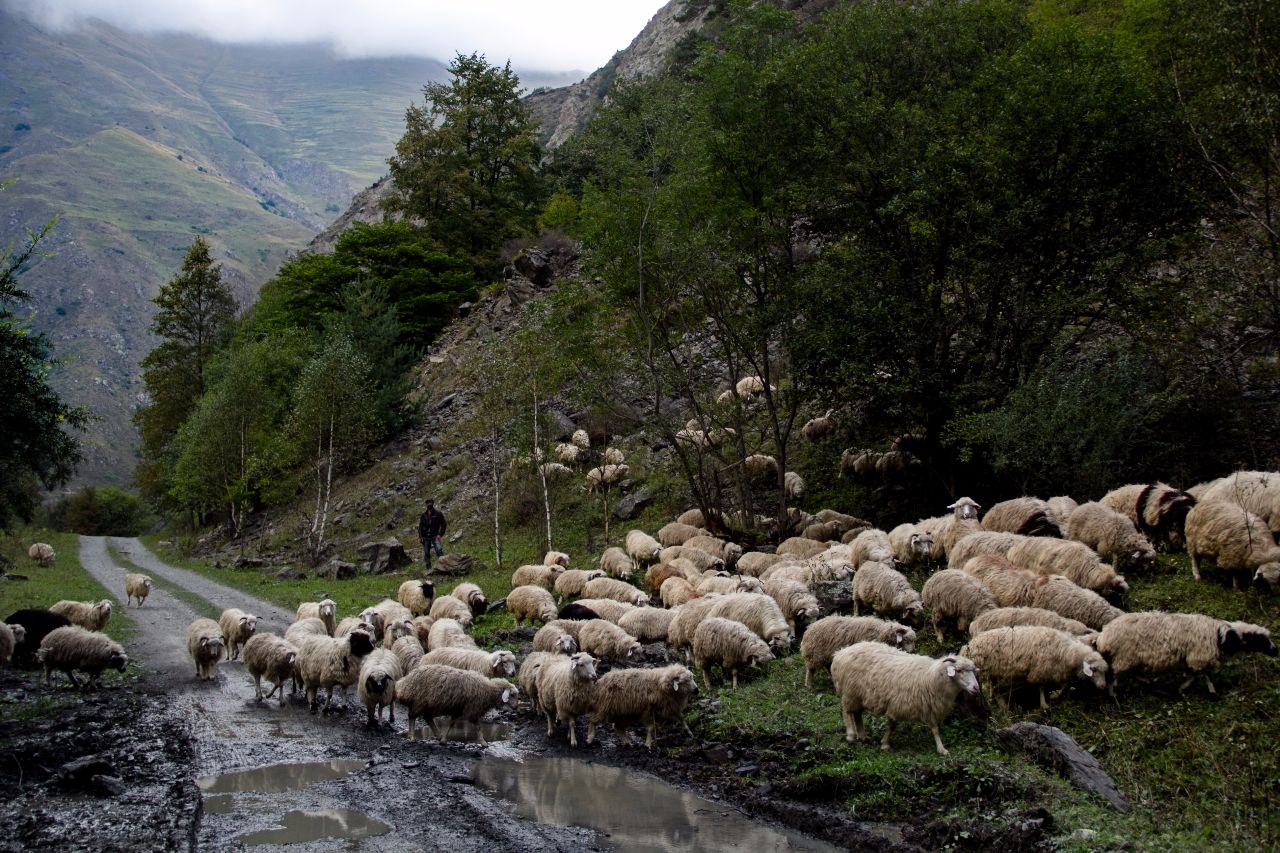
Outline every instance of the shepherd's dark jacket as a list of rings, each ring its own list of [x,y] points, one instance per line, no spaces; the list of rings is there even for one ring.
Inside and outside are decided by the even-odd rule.
[[[421,514],[418,527],[420,538],[424,543],[444,534],[446,529],[446,519],[438,508],[432,508],[431,510],[425,511]]]

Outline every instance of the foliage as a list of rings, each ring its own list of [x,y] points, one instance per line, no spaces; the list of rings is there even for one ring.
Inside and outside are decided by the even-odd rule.
[[[146,504],[134,494],[112,487],[87,487],[73,494],[62,497],[46,510],[43,520],[46,525],[56,530],[94,536],[138,536],[156,522]]]
[[[494,272],[498,246],[530,229],[542,200],[536,123],[520,99],[519,79],[508,63],[501,68],[489,64],[481,54],[457,55],[449,65],[450,82],[425,84],[423,106],[411,105],[406,112],[406,132],[396,146],[396,155],[387,162],[398,193],[389,199],[390,208],[425,222],[429,232],[451,253],[456,252],[469,258],[480,272]]]

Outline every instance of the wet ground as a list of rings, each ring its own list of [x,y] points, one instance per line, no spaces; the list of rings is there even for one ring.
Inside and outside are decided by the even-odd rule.
[[[9,793],[0,801],[0,850],[394,850],[443,848],[454,851],[537,850],[826,850],[836,846],[859,849],[909,849],[897,828],[860,824],[835,807],[793,800],[721,756],[714,745],[692,743],[685,734],[668,734],[654,752],[618,744],[607,735],[597,747],[570,751],[560,737],[548,744],[541,722],[514,712],[485,726],[486,748],[468,731],[456,727],[449,745],[404,741],[403,726],[367,731],[363,707],[313,717],[301,701],[257,703],[241,662],[223,662],[213,682],[197,682],[185,649],[185,629],[197,612],[160,586],[142,606],[121,614],[136,624],[127,648],[144,665],[134,681],[83,696],[59,681],[51,691],[38,687],[32,674],[0,670],[0,700],[7,715],[41,697],[63,707],[45,708],[37,719],[0,724],[0,770]],[[114,540],[115,547],[148,572],[217,606],[237,606],[260,616],[260,630],[283,631],[293,614],[187,571],[165,565],[135,540]],[[104,538],[82,537],[82,564],[112,590],[122,589],[124,569],[111,561]]]

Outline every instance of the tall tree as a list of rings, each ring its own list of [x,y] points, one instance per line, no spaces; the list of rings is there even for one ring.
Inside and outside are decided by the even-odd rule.
[[[422,220],[447,251],[467,254],[481,271],[495,269],[496,251],[507,240],[528,230],[541,206],[543,192],[538,172],[540,150],[536,137],[537,124],[520,99],[520,82],[508,63],[500,68],[487,62],[483,54],[457,55],[450,65],[451,81],[424,85],[424,105],[411,105],[406,112],[406,132],[396,146],[396,155],[388,161],[398,192],[388,200],[389,208]]]
[[[180,272],[162,287],[153,301],[158,309],[150,329],[161,341],[142,361],[143,380],[151,402],[135,414],[135,423],[139,426],[142,459],[135,474],[138,485],[148,498],[163,502],[170,485],[175,454],[173,445],[179,429],[206,390],[205,368],[236,310],[236,303],[229,287],[222,279],[220,267],[211,260],[209,243],[198,236],[188,250]]]

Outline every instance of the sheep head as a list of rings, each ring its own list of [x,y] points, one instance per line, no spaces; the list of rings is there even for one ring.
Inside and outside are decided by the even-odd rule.
[[[15,643],[19,644],[25,642],[26,634],[26,630],[25,626],[18,624],[11,624],[9,627],[14,635]]]
[[[894,645],[904,651],[913,652],[916,646],[917,638],[916,632],[911,627],[899,625],[895,632],[894,641]]]
[[[597,672],[597,660],[589,654],[584,652],[579,652],[572,655],[570,662],[571,675],[576,678],[593,682],[597,681],[599,676]]]
[[[1082,662],[1081,668],[1083,677],[1092,681],[1096,689],[1101,690],[1106,689],[1109,666],[1099,653],[1094,652]]]
[[[923,532],[912,533],[910,539],[910,551],[920,557],[928,558],[931,553],[934,542],[931,534]]]
[[[979,670],[970,659],[958,656],[948,656],[939,661],[943,666],[943,672],[946,678],[953,680],[962,691],[972,696],[980,696],[980,687],[978,679]]]
[[[497,674],[501,676],[511,677],[515,675],[517,667],[514,655],[510,650],[498,650],[491,653],[490,658],[493,671]]]
[[[976,519],[982,506],[972,499],[967,497],[963,497],[947,507],[952,510],[957,519]]]
[[[239,625],[242,631],[250,636],[256,633],[257,616],[245,615],[239,618]]]
[[[664,678],[666,688],[672,692],[691,697],[698,692],[696,680],[691,672],[687,668],[681,667],[674,670]]]
[[[124,672],[128,662],[127,654],[122,651],[112,651],[108,659],[107,667],[113,668],[120,672]]]
[[[336,603],[327,599],[319,603],[318,612],[321,619],[329,619],[334,617],[336,612]]]
[[[1280,586],[1280,562],[1272,562],[1262,565],[1257,569],[1253,578],[1255,585],[1264,586],[1269,590],[1275,592]]]
[[[362,657],[371,653],[374,649],[374,639],[370,634],[362,630],[357,629],[348,635],[349,647],[352,655],[358,657]]]

